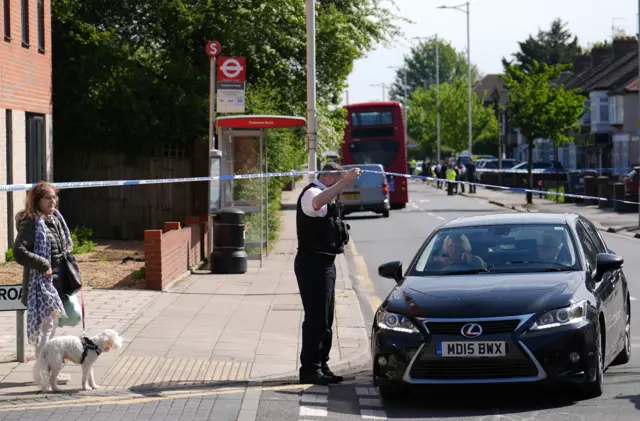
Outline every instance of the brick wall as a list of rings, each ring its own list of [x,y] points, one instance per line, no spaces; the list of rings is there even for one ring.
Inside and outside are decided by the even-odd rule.
[[[179,222],[164,222],[164,230],[146,230],[144,234],[144,242],[146,289],[163,290],[173,281],[191,269],[198,266],[203,259],[203,241],[205,237],[203,229],[204,225],[197,217],[188,217],[185,222],[187,226],[183,228]]]
[[[4,13],[0,12],[0,77],[0,108],[19,110],[43,114],[51,114],[52,106],[52,65],[50,0],[44,0],[45,49],[41,51],[38,47],[38,18],[36,1],[29,1],[29,46],[23,45],[22,38],[22,25],[21,0],[10,0],[10,9],[11,39],[4,39]]]

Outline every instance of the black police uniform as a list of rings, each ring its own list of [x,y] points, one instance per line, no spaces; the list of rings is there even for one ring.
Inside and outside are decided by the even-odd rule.
[[[342,206],[334,200],[327,205],[327,214],[323,217],[311,217],[305,214],[302,208],[302,198],[306,191],[312,188],[320,188],[314,182],[304,188],[297,201],[297,210],[296,219],[298,243],[298,251],[295,259],[294,268],[305,313],[302,328],[302,339],[300,379],[316,377],[320,370],[327,377],[321,380],[341,381],[341,377],[333,375],[327,366],[332,343],[332,328],[334,317],[336,269],[334,262],[337,255],[342,253],[349,239],[348,226],[342,220]]]

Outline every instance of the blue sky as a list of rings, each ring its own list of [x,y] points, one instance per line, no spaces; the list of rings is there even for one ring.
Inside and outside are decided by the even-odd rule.
[[[471,35],[471,60],[483,74],[502,72],[501,58],[509,56],[518,49],[518,42],[541,29],[547,29],[552,21],[558,17],[568,23],[568,28],[576,35],[583,46],[599,41],[610,40],[613,24],[631,34],[637,33],[637,0],[472,0],[470,29]],[[380,46],[366,57],[357,61],[349,78],[349,103],[382,100],[382,87],[370,87],[371,84],[392,83],[395,71],[387,67],[401,65],[412,44],[412,38],[430,36],[437,33],[439,37],[450,41],[456,50],[467,51],[466,14],[455,10],[440,10],[435,8],[440,5],[453,6],[459,5],[463,0],[395,0],[398,14],[414,22],[401,24],[405,37],[397,40],[387,47]]]

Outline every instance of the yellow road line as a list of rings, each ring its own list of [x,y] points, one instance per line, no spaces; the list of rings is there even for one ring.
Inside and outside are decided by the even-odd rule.
[[[127,405],[194,397],[202,397],[220,395],[227,395],[237,393],[243,393],[250,388],[223,388],[211,391],[203,392],[191,391],[187,392],[181,391],[160,392],[163,396],[144,397],[114,396],[99,397],[83,399],[67,400],[56,402],[41,402],[30,404],[14,405],[6,407],[0,407],[0,412],[9,412],[69,407],[79,407],[109,405]],[[266,387],[260,389],[264,391],[293,390],[304,390],[313,386],[309,385],[291,384],[293,385],[285,385]],[[152,389],[145,393],[155,393]]]
[[[374,316],[382,302],[382,300],[376,295],[374,286],[369,276],[367,266],[365,260],[358,252],[354,241],[350,241],[350,250],[359,275],[360,286],[362,290],[367,292],[368,297],[367,297]]]

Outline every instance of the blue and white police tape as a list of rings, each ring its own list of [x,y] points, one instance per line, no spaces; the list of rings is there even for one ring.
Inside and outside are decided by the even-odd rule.
[[[126,186],[182,183],[212,181],[241,180],[280,177],[291,177],[318,174],[334,173],[338,171],[290,171],[284,172],[226,175],[222,176],[156,179],[136,180],[118,180],[74,182],[57,182],[50,183],[59,189],[69,189]],[[513,187],[509,187],[473,182],[456,180],[451,182],[457,184],[469,185],[515,192],[551,195],[591,200],[625,203],[640,206],[639,202],[591,196]],[[431,181],[449,182],[439,178],[390,172],[384,172],[369,170],[363,170],[363,172],[382,174],[386,176],[401,177],[411,179]],[[37,184],[12,184],[10,185],[0,185],[0,192],[26,191],[32,188]]]
[[[534,194],[540,194],[560,196],[582,199],[603,201],[623,203],[636,205],[640,205],[640,202],[628,201],[624,200],[583,195],[556,192],[522,188],[493,185],[474,182],[454,180],[455,181],[450,181],[438,178],[398,173],[384,172],[388,176],[403,177],[413,179],[432,181],[438,181],[446,183],[450,183],[468,185],[473,185],[477,187],[482,187],[507,191],[511,191],[525,193],[530,192]],[[379,173],[378,171],[368,170],[362,170],[365,172]]]

